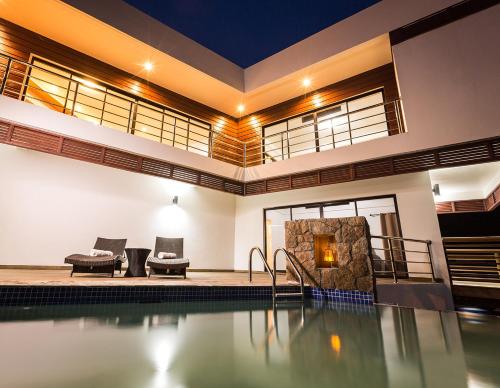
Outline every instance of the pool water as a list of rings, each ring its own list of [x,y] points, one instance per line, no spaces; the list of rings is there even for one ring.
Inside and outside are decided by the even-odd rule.
[[[430,311],[403,308],[310,302],[303,306],[299,304],[279,305],[275,310],[270,302],[248,301],[244,302],[201,302],[185,303],[24,307],[0,307],[0,387],[139,387],[143,388],[176,387],[402,387],[500,387],[500,319],[493,316]]]

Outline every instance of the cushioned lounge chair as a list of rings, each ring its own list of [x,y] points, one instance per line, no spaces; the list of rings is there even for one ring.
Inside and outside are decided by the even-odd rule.
[[[154,252],[154,257],[150,257],[147,261],[147,265],[149,268],[148,278],[152,275],[174,275],[186,277],[186,270],[189,266],[189,260],[183,257],[183,238],[169,238],[157,237],[156,240]],[[173,258],[161,259],[157,257],[160,252],[171,253],[176,253],[176,258],[172,259]]]
[[[109,239],[98,237],[94,246],[94,249],[114,252],[113,255],[107,256],[92,256],[80,254],[74,254],[65,258],[64,262],[73,265],[71,276],[75,273],[103,273],[110,274],[113,278],[115,269],[121,271],[122,264],[125,260],[124,253],[127,239]]]

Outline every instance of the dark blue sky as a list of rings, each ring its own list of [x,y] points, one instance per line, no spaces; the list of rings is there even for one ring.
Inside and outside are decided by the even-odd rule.
[[[256,63],[313,34],[378,2],[378,0],[267,0],[125,0],[126,2],[231,61],[244,68]]]

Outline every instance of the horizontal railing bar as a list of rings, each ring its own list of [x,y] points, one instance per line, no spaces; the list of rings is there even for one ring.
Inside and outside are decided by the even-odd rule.
[[[428,240],[424,240],[407,238],[398,237],[394,236],[376,235],[371,235],[371,238],[388,239],[403,241],[417,242],[422,243],[429,243],[432,241]]]

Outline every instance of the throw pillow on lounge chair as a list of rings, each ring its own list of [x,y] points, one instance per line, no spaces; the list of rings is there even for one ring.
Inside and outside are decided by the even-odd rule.
[[[89,255],[95,257],[109,256],[113,256],[113,252],[111,251],[95,249],[91,249]]]
[[[159,252],[157,257],[160,259],[175,259],[177,258],[177,254],[172,252]]]

